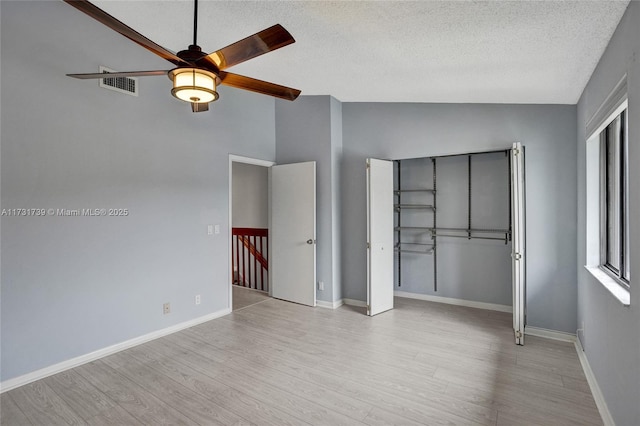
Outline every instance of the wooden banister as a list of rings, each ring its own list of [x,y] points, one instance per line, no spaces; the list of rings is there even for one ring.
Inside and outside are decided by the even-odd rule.
[[[262,228],[234,228],[232,230],[232,247],[235,248],[235,253],[232,253],[232,273],[237,270],[237,285],[248,287],[265,291],[268,290],[268,279],[265,286],[265,277],[268,271],[268,259],[266,253],[268,249],[268,229]],[[260,284],[258,287],[258,275]],[[234,282],[236,277],[231,278]],[[242,267],[242,275],[240,270]]]

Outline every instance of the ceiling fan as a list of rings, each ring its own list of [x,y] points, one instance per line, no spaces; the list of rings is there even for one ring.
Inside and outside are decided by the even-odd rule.
[[[208,103],[218,99],[216,88],[219,84],[255,92],[292,101],[298,97],[302,91],[225,71],[226,69],[243,62],[295,42],[291,34],[279,24],[275,25],[209,54],[204,53],[197,43],[197,30],[198,0],[195,0],[193,42],[186,50],[174,53],[155,43],[134,30],[96,6],[87,0],[63,0],[69,4],[150,51],[174,64],[176,67],[170,70],[134,71],[109,73],[108,78],[167,75],[173,81],[172,95],[179,99],[191,103],[192,112],[208,111]],[[68,76],[80,79],[105,79],[105,73],[87,73],[85,74],[66,74]]]

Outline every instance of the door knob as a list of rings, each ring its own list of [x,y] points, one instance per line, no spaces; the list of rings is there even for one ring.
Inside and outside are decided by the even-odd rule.
[[[315,240],[311,239],[308,239],[306,242],[306,243],[311,245],[315,243]]]

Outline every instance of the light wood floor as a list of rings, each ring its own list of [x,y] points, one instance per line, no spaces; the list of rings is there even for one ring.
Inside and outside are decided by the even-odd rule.
[[[232,286],[233,298],[233,302],[232,310],[235,311],[246,307],[263,301],[269,299],[268,293],[256,290],[249,289],[241,286],[234,285]]]
[[[345,306],[333,311],[269,299],[223,317],[4,393],[1,397],[2,425],[111,424],[159,424],[354,425],[423,425],[427,424],[540,425],[595,425],[602,424],[572,344],[528,337],[524,348],[513,345],[509,314],[396,298],[396,309],[370,319],[360,309]]]

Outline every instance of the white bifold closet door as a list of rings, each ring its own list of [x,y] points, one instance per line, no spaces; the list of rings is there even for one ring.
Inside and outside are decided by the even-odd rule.
[[[316,162],[310,162],[271,166],[271,205],[270,248],[269,252],[270,264],[270,284],[273,297],[305,305],[316,306],[316,298],[315,284],[316,278]]]
[[[394,238],[393,234],[394,224],[393,185],[393,162],[389,161],[373,159],[367,159],[367,296],[367,314],[371,316],[393,309],[394,269]]]
[[[516,344],[520,345],[524,345],[526,313],[526,297],[525,240],[525,195],[524,162],[524,151],[521,143],[514,143],[511,152],[511,180],[512,202],[512,263],[513,285],[513,326]]]

